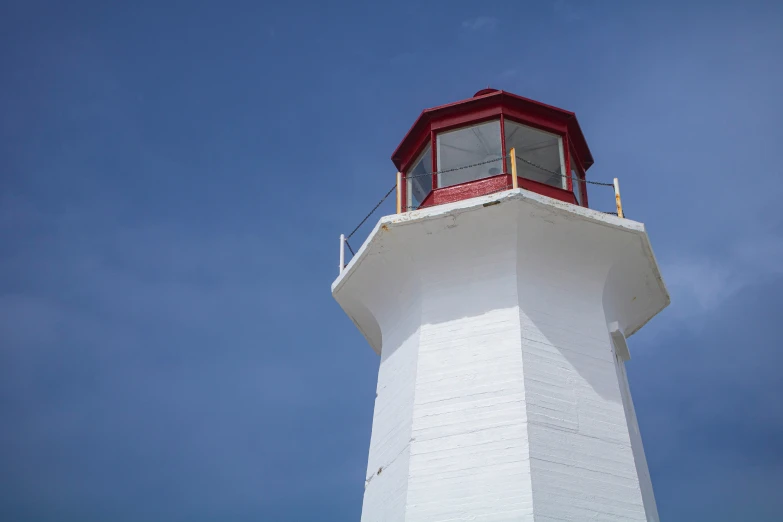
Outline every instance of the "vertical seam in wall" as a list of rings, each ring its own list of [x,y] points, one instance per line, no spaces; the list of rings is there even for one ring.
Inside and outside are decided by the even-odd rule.
[[[526,387],[524,367],[525,365],[522,334],[522,322],[519,290],[520,286],[519,275],[519,258],[521,250],[521,246],[519,243],[519,220],[523,217],[518,215],[514,222],[515,229],[513,237],[515,244],[514,267],[517,316],[517,321],[519,348],[519,354],[521,362],[522,374],[520,377],[523,395],[522,405],[525,421],[525,425],[527,448],[527,473],[529,477],[531,510],[532,515],[531,520],[535,521],[535,514],[531,452],[530,445],[531,441],[527,408],[528,400]]]
[[[416,283],[418,286],[418,310],[419,318],[417,331],[415,335],[417,335],[415,373],[412,380],[413,384],[413,388],[411,410],[411,417],[409,436],[409,440],[407,444],[408,454],[408,464],[406,480],[406,485],[404,505],[404,519],[407,520],[409,508],[408,500],[411,487],[411,475],[413,431],[415,419],[415,413],[417,385],[417,377],[420,360],[421,345],[423,324],[423,295],[421,278],[422,276],[420,268],[416,272],[418,279]],[[410,262],[416,267],[416,261],[413,256],[409,256]]]

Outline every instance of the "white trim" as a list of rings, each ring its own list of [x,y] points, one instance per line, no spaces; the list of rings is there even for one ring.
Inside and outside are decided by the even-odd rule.
[[[630,354],[626,338],[621,330],[618,322],[613,322],[608,325],[611,337],[614,343],[615,349],[618,356],[622,361],[626,361],[630,360]]]
[[[566,172],[564,150],[562,137],[558,136],[558,140],[559,152],[561,168],[560,167],[561,176],[570,176]],[[567,183],[567,177],[561,177],[562,187],[564,190],[568,190]]]
[[[344,234],[340,234],[340,240],[339,263],[339,272],[341,275],[345,267],[345,238]]]

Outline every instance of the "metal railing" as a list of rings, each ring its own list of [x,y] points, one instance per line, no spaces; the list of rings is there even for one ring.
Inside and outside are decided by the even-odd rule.
[[[599,182],[568,176],[549,169],[516,155],[515,148],[512,148],[507,156],[503,156],[490,160],[445,170],[404,177],[400,171],[396,173],[396,182],[382,198],[348,235],[340,234],[339,247],[339,269],[340,273],[346,268],[345,255],[346,246],[353,257],[355,253],[349,242],[354,235],[388,198],[396,190],[396,213],[398,214],[408,211],[419,210],[421,206],[411,206],[403,205],[402,197],[403,193],[403,182],[413,178],[438,176],[495,162],[503,162],[503,171],[500,175],[506,174],[505,169],[505,160],[510,157],[511,171],[511,184],[481,195],[487,195],[519,188],[519,178],[517,166],[517,160],[530,166],[554,176],[573,180],[582,181],[591,185],[613,187],[615,198],[616,212],[604,212],[624,219],[624,213],[622,205],[618,178],[613,178],[613,183]]]

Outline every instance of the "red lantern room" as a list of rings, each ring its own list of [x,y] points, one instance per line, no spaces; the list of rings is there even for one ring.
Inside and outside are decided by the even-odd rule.
[[[584,173],[593,163],[593,159],[574,113],[495,89],[485,89],[476,93],[472,98],[423,111],[393,154],[392,160],[402,175],[402,207],[409,210],[452,202],[512,188],[515,179],[519,187],[576,205],[588,206]]]

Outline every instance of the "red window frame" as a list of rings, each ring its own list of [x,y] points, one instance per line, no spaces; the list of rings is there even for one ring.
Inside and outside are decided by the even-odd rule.
[[[494,120],[500,120],[501,146],[503,159],[508,155],[506,140],[506,120],[508,120],[559,136],[561,140],[564,165],[567,174],[566,189],[554,187],[523,178],[519,178],[519,187],[575,204],[579,204],[576,199],[570,174],[572,160],[576,164],[584,207],[589,205],[585,181],[585,173],[593,161],[574,114],[502,91],[479,92],[474,98],[424,111],[419,117],[395,152],[392,158],[403,176],[402,199],[408,208],[407,173],[429,142],[432,153],[432,189],[418,208],[455,201],[479,195],[505,182],[505,177],[509,177],[506,161],[503,161],[503,174],[490,178],[485,178],[443,188],[438,188],[437,134]],[[585,159],[579,157],[577,150],[584,152]]]
[[[585,173],[578,155],[573,147],[569,145],[569,152],[568,156],[569,160],[569,164],[567,172],[569,173],[569,181],[571,181],[570,171],[571,173],[570,165],[570,161],[573,161],[576,167],[576,173],[579,180],[580,191],[582,198],[581,206],[589,208],[589,204],[586,179]],[[570,190],[573,192],[572,185],[569,185]]]
[[[499,121],[501,137],[501,146],[503,151],[504,137],[503,131],[502,112],[499,117],[491,116],[480,119],[472,119],[464,123],[458,123],[448,126],[433,128],[432,133],[433,167],[433,190],[438,188],[437,181],[437,173],[438,169],[437,160],[437,135],[484,123],[495,121]],[[506,153],[502,152],[504,158]],[[503,172],[505,175],[505,164]]]
[[[514,117],[510,117],[508,120],[517,124],[530,127],[559,137],[560,139],[561,151],[563,155],[564,167],[568,173],[569,160],[567,152],[568,136],[567,132],[536,124],[536,122],[524,122]],[[573,192],[570,182],[570,176],[566,176],[567,191]],[[505,145],[505,125],[502,130],[503,142]]]

